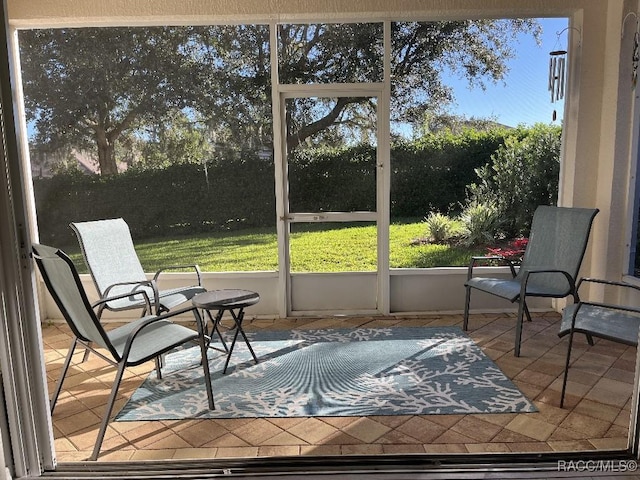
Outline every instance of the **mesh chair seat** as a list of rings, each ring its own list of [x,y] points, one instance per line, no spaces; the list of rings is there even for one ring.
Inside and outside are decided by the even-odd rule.
[[[160,306],[162,311],[168,311],[191,300],[196,295],[206,291],[205,287],[197,286],[191,286],[187,287],[181,287],[159,291],[158,297]],[[138,296],[128,296],[107,302],[111,310],[118,311],[145,307],[145,301]],[[127,286],[121,286],[115,287],[109,290],[109,297],[131,292],[131,285]],[[134,290],[144,290],[152,300],[154,290],[150,287],[139,287]]]
[[[522,284],[520,280],[492,278],[478,277],[474,277],[467,281],[466,285],[472,288],[504,298],[512,302],[517,300],[521,292],[521,288]],[[531,283],[527,284],[527,295],[539,297],[554,297],[565,296],[570,293],[568,288],[560,290],[551,286],[536,284]]]
[[[127,358],[127,366],[134,366],[154,358],[158,353],[168,351],[189,341],[198,339],[198,332],[186,327],[173,323],[169,319],[152,323],[143,328],[135,338]],[[120,357],[123,357],[126,344],[131,333],[155,316],[147,316],[106,332],[111,344]]]

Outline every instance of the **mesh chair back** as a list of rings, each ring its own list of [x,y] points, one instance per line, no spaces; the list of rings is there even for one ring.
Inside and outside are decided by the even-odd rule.
[[[75,335],[81,340],[94,342],[96,344],[113,351],[107,336],[94,313],[83,289],[77,272],[70,258],[63,252],[55,248],[44,245],[34,244],[32,248],[34,257],[47,287],[61,312]]]
[[[70,225],[77,235],[85,261],[98,291],[102,295],[109,286],[117,283],[146,281],[146,277],[137,255],[128,225],[122,218],[72,223]],[[109,296],[113,296],[130,291],[132,287],[128,286],[116,287],[109,291]],[[153,291],[148,288],[147,293],[153,297]]]
[[[598,211],[597,209],[575,208],[547,206],[541,206],[536,209],[533,218],[529,240],[518,276],[522,275],[526,270],[543,269],[556,269],[568,272],[575,281],[579,271],[586,249],[593,220]],[[552,292],[568,292],[569,288],[566,278],[559,274],[548,273],[531,276],[529,281],[531,285]]]

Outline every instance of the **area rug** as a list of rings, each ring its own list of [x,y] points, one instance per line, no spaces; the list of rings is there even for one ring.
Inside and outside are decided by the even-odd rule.
[[[456,327],[418,328],[362,328],[331,330],[298,330],[247,332],[250,342],[259,360],[259,364],[254,363],[244,342],[239,338],[226,374],[221,373],[225,358],[222,353],[210,349],[209,356],[216,410],[208,410],[198,347],[190,347],[167,355],[161,381],[153,371],[116,417],[117,421],[171,420],[193,418],[232,418],[456,414],[526,412],[536,411],[535,407],[463,331]]]

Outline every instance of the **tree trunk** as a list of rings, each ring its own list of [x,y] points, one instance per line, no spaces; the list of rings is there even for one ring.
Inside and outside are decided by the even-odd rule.
[[[112,175],[118,173],[115,157],[114,145],[109,139],[104,130],[96,130],[96,141],[98,149],[98,157],[100,173],[102,175]]]

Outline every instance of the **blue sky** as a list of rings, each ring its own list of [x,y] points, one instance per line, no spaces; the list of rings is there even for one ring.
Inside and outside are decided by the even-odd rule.
[[[567,28],[569,21],[565,18],[539,19],[543,29],[542,44],[538,46],[531,37],[522,35],[514,47],[517,52],[517,57],[509,62],[509,72],[502,83],[488,85],[486,91],[479,89],[470,90],[466,81],[453,78],[449,82],[454,88],[457,105],[452,111],[457,114],[463,114],[468,117],[493,118],[500,123],[511,126],[522,124],[530,125],[538,122],[560,124],[563,114],[564,105],[562,101],[551,103],[548,88],[549,51],[567,48],[568,31],[564,31],[558,39],[557,33]],[[557,120],[553,122],[552,115],[555,109],[557,113]]]

